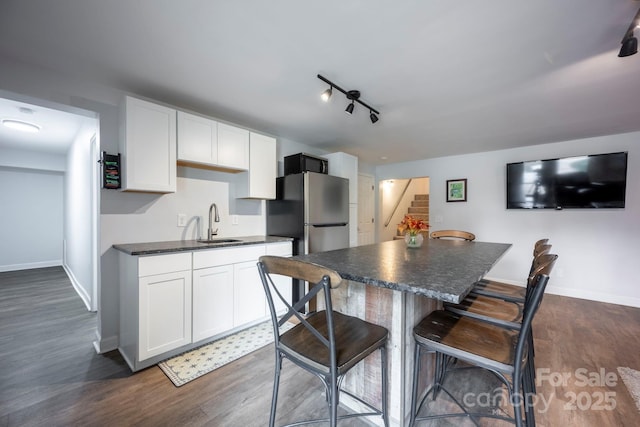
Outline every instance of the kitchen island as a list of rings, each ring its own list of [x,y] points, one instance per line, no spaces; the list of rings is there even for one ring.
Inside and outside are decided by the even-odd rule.
[[[398,240],[351,248],[298,256],[294,258],[319,264],[335,270],[344,280],[341,286],[332,290],[333,307],[337,311],[364,319],[387,328],[390,332],[388,349],[389,359],[389,417],[391,425],[403,427],[409,423],[414,344],[412,334],[413,327],[430,312],[441,307],[441,301],[458,303],[471,291],[473,284],[487,273],[512,245],[501,243],[473,242],[438,239],[426,239],[421,248],[407,248],[403,240]],[[380,400],[379,354],[374,354],[345,379],[344,385],[348,390],[357,391],[369,401],[377,405]],[[346,405],[359,409],[355,401],[348,400],[348,395],[344,394],[340,397]],[[427,360],[426,368],[423,372],[431,371]]]

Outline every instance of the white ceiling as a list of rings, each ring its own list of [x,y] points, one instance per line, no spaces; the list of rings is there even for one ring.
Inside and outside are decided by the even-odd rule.
[[[0,59],[19,61],[200,112],[324,150],[349,152],[372,164],[376,164],[508,148],[640,130],[640,54],[625,58],[617,57],[622,38],[640,6],[640,2],[631,0],[489,0],[431,1],[329,0],[318,2],[295,0],[184,0],[180,1],[78,0],[36,1],[4,0],[0,17]],[[372,125],[366,111],[357,105],[352,117],[343,113],[348,101],[336,91],[329,104],[321,102],[318,95],[328,87],[315,76],[319,73],[346,89],[360,89],[363,101],[381,111],[380,120]]]
[[[95,131],[95,120],[84,116],[73,113],[12,99],[0,98],[0,121],[6,119],[22,121],[38,125],[41,130],[37,133],[27,133],[0,125],[0,148],[25,150],[53,154],[65,154],[71,144],[80,133],[91,132],[90,127]]]

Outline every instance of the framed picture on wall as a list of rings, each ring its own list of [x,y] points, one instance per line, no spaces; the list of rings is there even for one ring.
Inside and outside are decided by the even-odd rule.
[[[447,180],[446,183],[447,196],[446,201],[449,202],[467,202],[467,179],[456,179],[454,180]]]

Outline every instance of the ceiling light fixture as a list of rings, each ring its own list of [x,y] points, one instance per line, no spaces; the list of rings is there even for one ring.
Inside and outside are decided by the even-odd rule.
[[[621,42],[622,46],[618,55],[620,57],[625,57],[633,55],[637,53],[638,41],[636,37],[633,34],[636,27],[640,26],[640,9],[639,9],[630,25],[625,34]]]
[[[40,126],[30,123],[18,120],[6,119],[2,120],[3,125],[7,127],[15,130],[19,130],[25,132],[36,133],[40,131]]]
[[[343,89],[319,74],[316,76],[321,80],[330,85],[329,89],[325,90],[322,94],[321,97],[325,102],[328,101],[331,96],[333,87],[334,88],[344,94],[350,102],[347,106],[345,110],[348,114],[352,114],[355,106],[356,102],[360,104],[366,108],[370,111],[370,118],[372,123],[376,123],[379,119],[380,112],[360,100],[361,91],[355,90],[351,90],[347,91]]]

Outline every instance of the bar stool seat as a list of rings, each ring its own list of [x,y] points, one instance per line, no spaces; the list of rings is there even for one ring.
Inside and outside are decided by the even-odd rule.
[[[333,312],[334,329],[336,338],[337,373],[341,376],[361,360],[385,344],[388,336],[386,328],[337,312]],[[302,324],[298,325],[281,335],[280,340],[281,345],[280,350],[296,358],[319,372],[326,374],[330,373],[330,354],[327,348]],[[306,319],[312,327],[316,328],[322,335],[327,336],[326,311],[321,311],[310,316]]]

